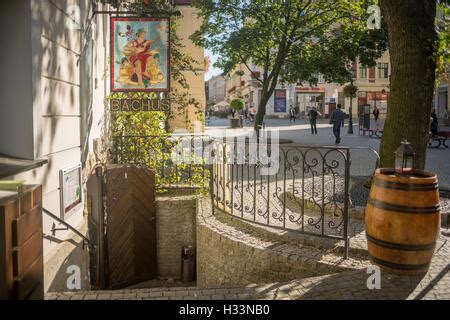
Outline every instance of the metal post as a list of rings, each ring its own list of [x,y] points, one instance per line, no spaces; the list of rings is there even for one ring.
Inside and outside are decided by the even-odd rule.
[[[350,100],[349,117],[349,121],[348,134],[353,134],[353,102],[353,98],[351,95]],[[353,87],[354,82],[352,76],[351,85]]]
[[[211,205],[212,211],[212,215],[216,214],[215,213],[215,206],[214,202],[215,198],[214,187],[214,173],[215,175],[214,168],[214,164],[212,163],[207,166],[207,170],[209,170],[209,176],[210,174],[209,181],[209,186]]]
[[[345,259],[348,259],[349,255],[349,246],[350,238],[348,233],[350,220],[349,217],[349,204],[350,196],[349,198],[350,184],[350,174],[351,158],[350,149],[347,149],[346,155],[345,172],[344,205],[344,228],[345,250]]]

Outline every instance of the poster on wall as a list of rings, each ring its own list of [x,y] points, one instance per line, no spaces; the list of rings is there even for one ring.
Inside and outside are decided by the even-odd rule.
[[[287,111],[287,101],[286,90],[275,90],[274,95],[274,112],[277,113],[286,113]]]
[[[60,170],[60,183],[61,205],[61,219],[65,220],[78,211],[82,208],[82,174],[81,163],[76,165]]]
[[[128,18],[111,18],[111,91],[116,92],[166,92],[170,90],[170,23],[168,18]]]

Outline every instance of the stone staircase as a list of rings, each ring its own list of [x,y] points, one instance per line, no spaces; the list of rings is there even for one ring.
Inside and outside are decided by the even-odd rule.
[[[257,299],[284,300],[366,299],[450,299],[450,237],[444,233],[438,241],[436,252],[429,273],[424,277],[401,277],[382,273],[381,290],[370,290],[367,286],[367,267],[371,265],[367,252],[367,245],[361,219],[350,219],[351,235],[349,260],[343,258],[344,246],[343,241],[308,236],[294,232],[265,227],[240,220],[219,211],[211,216],[207,201],[202,203],[198,213],[197,238],[198,253],[197,260],[198,269],[197,286],[146,288],[140,286],[119,290],[65,292],[47,293],[45,298],[49,300],[253,300]]]
[[[328,300],[417,300],[421,299],[430,300],[450,300],[450,242],[448,237],[442,237],[440,241],[428,274],[422,277],[399,276],[381,273],[381,289],[368,288],[367,282],[369,275],[366,270],[355,270],[309,278],[260,285],[252,284],[244,286],[231,286],[202,288],[196,287],[184,287],[137,289],[129,289],[110,291],[87,291],[47,293],[45,299],[50,300],[194,300]]]

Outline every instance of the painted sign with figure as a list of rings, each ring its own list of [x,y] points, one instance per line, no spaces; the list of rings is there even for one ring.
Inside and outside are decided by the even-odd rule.
[[[111,18],[111,91],[116,92],[126,92],[133,91],[146,92],[169,91],[170,87],[170,48],[169,50],[170,42],[169,38],[170,23],[168,18],[130,18]]]
[[[286,90],[275,90],[274,95],[274,112],[279,113],[286,113],[287,111],[287,101]]]

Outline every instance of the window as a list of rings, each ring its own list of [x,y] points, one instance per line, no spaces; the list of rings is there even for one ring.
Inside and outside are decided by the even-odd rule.
[[[361,64],[359,66],[359,77],[362,79],[367,79],[367,68]]]
[[[381,79],[388,79],[389,77],[389,64],[387,63],[378,63],[378,78]]]

